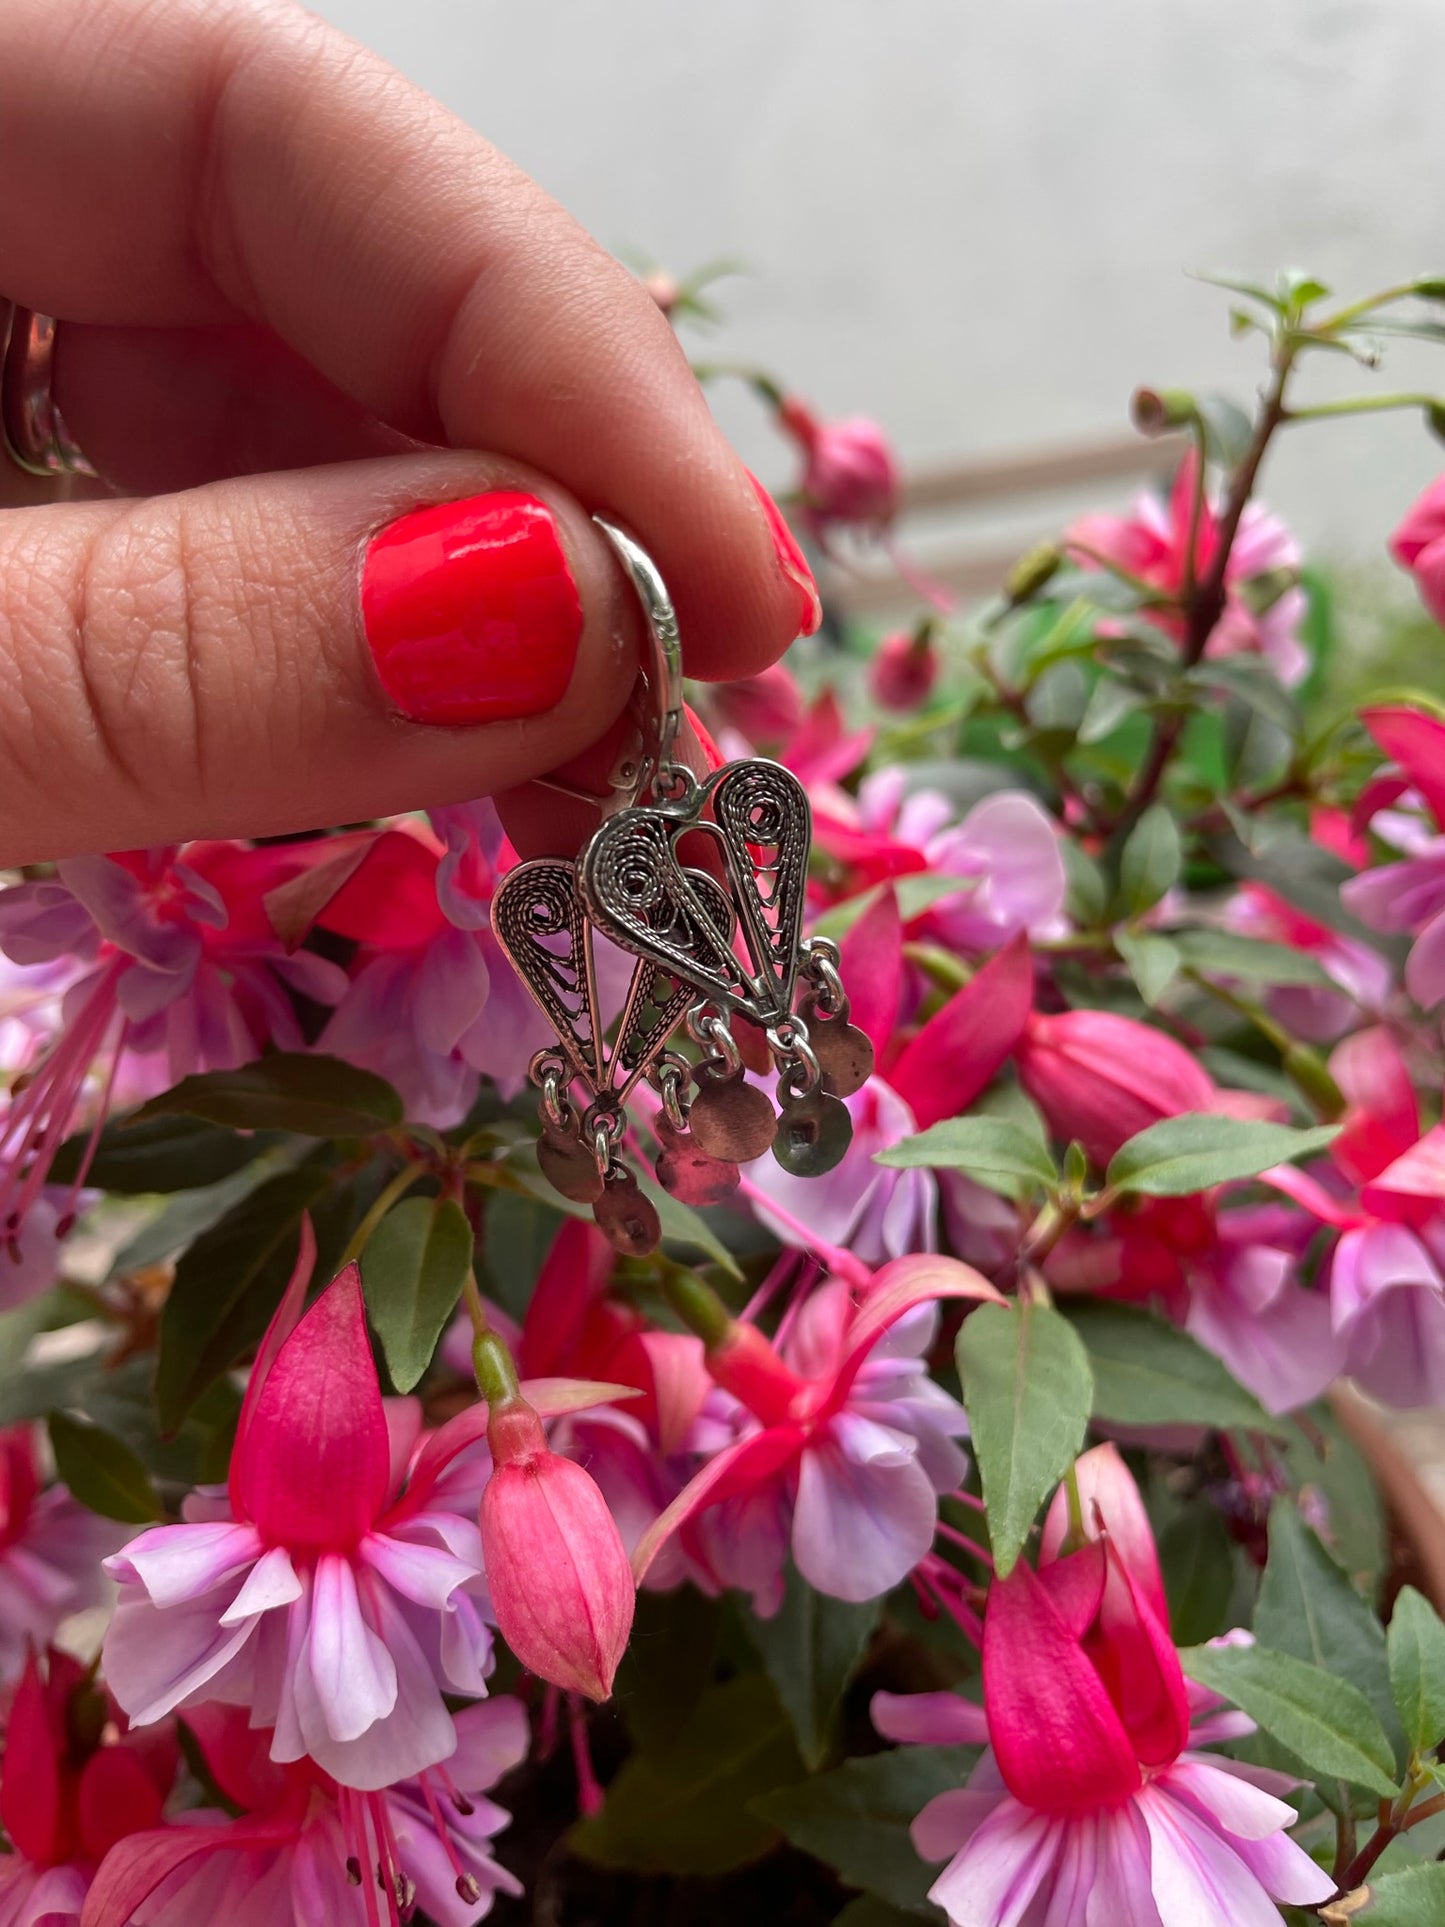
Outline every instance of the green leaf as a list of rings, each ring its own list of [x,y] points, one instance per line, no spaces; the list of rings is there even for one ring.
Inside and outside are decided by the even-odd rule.
[[[1247,451],[1252,435],[1252,423],[1248,414],[1231,399],[1217,392],[1198,397],[1198,412],[1204,428],[1208,457],[1223,468],[1232,469],[1238,465]]]
[[[1261,658],[1236,655],[1207,661],[1186,672],[1185,681],[1197,688],[1222,691],[1243,703],[1251,713],[1281,731],[1293,742],[1303,733],[1299,704],[1280,682],[1275,672]]]
[[[1384,1798],[1394,1796],[1397,1788],[1390,1745],[1368,1701],[1355,1687],[1297,1658],[1256,1645],[1228,1647],[1204,1645],[1182,1650],[1180,1660],[1187,1675],[1235,1704],[1288,1749],[1313,1773],[1364,1787]]]
[[[103,1517],[132,1524],[154,1523],[164,1515],[147,1471],[127,1445],[92,1423],[80,1421],[61,1411],[53,1411],[48,1420],[49,1437],[59,1479],[82,1505]]]
[[[1078,744],[1088,745],[1105,741],[1131,715],[1147,706],[1149,698],[1138,689],[1111,676],[1102,675],[1091,692],[1076,733]]]
[[[1073,1327],[1055,1309],[1027,1303],[1020,1306],[983,1305],[964,1320],[957,1343],[957,1361],[988,1513],[992,1547],[1001,1578],[1012,1570],[1042,1502],[1073,1461],[1083,1441],[1092,1402],[1093,1382],[1087,1354]]]
[[[1186,964],[1202,975],[1227,977],[1273,985],[1303,985],[1313,987],[1336,987],[1314,957],[1285,945],[1247,937],[1225,930],[1200,928],[1171,931],[1170,940]]]
[[[1409,1745],[1418,1752],[1434,1751],[1445,1738],[1445,1626],[1431,1604],[1411,1585],[1402,1588],[1394,1603],[1387,1639],[1389,1680]]]
[[[266,1141],[183,1117],[160,1116],[137,1122],[122,1118],[106,1124],[87,1174],[88,1183],[104,1191],[125,1195],[181,1192],[214,1185],[256,1160],[268,1146]],[[90,1135],[84,1132],[62,1144],[51,1167],[50,1182],[68,1184],[77,1176]]]
[[[1072,837],[1060,838],[1058,847],[1063,858],[1067,884],[1066,913],[1072,921],[1084,928],[1093,928],[1103,919],[1107,905],[1107,889],[1101,868],[1079,845]]]
[[[882,1610],[881,1598],[858,1605],[821,1594],[808,1585],[790,1563],[782,1607],[773,1617],[764,1620],[749,1612],[743,1615],[745,1627],[781,1702],[791,1719],[802,1758],[811,1771],[817,1769],[830,1752],[844,1691],[863,1656]]]
[[[173,1432],[197,1397],[259,1339],[281,1299],[298,1254],[300,1219],[328,1190],[330,1172],[309,1166],[272,1178],[240,1202],[183,1253],[161,1319],[155,1396],[162,1428]]]
[[[1204,1499],[1188,1503],[1157,1535],[1157,1546],[1170,1612],[1170,1623],[1175,1641],[1181,1645],[1201,1643],[1224,1632],[1232,1623],[1229,1612],[1235,1584],[1235,1549],[1216,1507]]]
[[[761,1674],[745,1674],[711,1690],[699,1703],[687,1728],[670,1746],[657,1753],[634,1753],[610,1785],[602,1813],[578,1823],[568,1838],[571,1849],[601,1865],[643,1873],[714,1876],[759,1858],[776,1843],[777,1827],[749,1807],[756,1797],[798,1779],[802,1771],[788,1720]]]
[[[1185,1331],[1147,1310],[1101,1300],[1082,1300],[1070,1306],[1067,1315],[1088,1354],[1094,1383],[1093,1416],[1115,1424],[1134,1426],[1189,1424],[1271,1431],[1279,1429],[1253,1396],[1237,1383],[1222,1362]]]
[[[409,1393],[427,1371],[442,1333],[455,1310],[472,1263],[474,1238],[463,1208],[450,1198],[407,1198],[390,1211],[373,1232],[362,1255],[361,1268],[367,1310],[396,1391]]]
[[[159,1211],[139,1228],[116,1254],[110,1275],[119,1276],[166,1262],[177,1255],[262,1184],[288,1167],[274,1152],[268,1152],[214,1184],[169,1195]]]
[[[893,1907],[871,1895],[864,1894],[851,1901],[834,1918],[832,1927],[916,1927],[918,1916],[916,1911]]]
[[[925,1908],[927,1892],[940,1870],[921,1861],[908,1834],[912,1820],[931,1798],[962,1785],[978,1754],[972,1748],[910,1746],[847,1761],[839,1768],[754,1801],[753,1809],[799,1848],[832,1867],[842,1881],[890,1905],[913,1913]]]
[[[1438,1927],[1445,1918],[1445,1865],[1433,1861],[1378,1876],[1347,1897],[1322,1909],[1320,1918],[1330,1927]]]
[[[1303,1129],[1218,1115],[1190,1113],[1161,1120],[1125,1143],[1111,1161],[1105,1178],[1110,1190],[1157,1197],[1187,1196],[1225,1182],[1253,1177],[1268,1169],[1320,1151],[1338,1135],[1338,1126],[1332,1125]]]
[[[1169,938],[1155,932],[1120,930],[1114,936],[1115,946],[1129,969],[1144,1003],[1152,1008],[1157,1005],[1175,978],[1181,962],[1179,951]]]
[[[1179,831],[1172,812],[1163,803],[1155,803],[1145,811],[1126,841],[1120,860],[1120,899],[1126,916],[1138,916],[1158,902],[1179,878],[1182,862],[1182,848]]]
[[[665,1594],[643,1590],[637,1594],[633,1632],[617,1673],[615,1697],[636,1748],[650,1756],[666,1751],[686,1729],[714,1676],[722,1615],[722,1603],[685,1584]]]
[[[1040,1137],[1006,1118],[976,1115],[943,1121],[875,1156],[875,1162],[894,1168],[961,1169],[984,1186],[1013,1198],[1058,1184],[1058,1174],[1051,1155]]]
[[[1401,1736],[1391,1689],[1384,1632],[1373,1610],[1289,1500],[1278,1499],[1270,1512],[1268,1558],[1256,1605],[1252,1628],[1261,1645],[1308,1662],[1356,1687],[1370,1703],[1394,1751]]]
[[[238,1069],[191,1076],[150,1101],[133,1115],[137,1123],[178,1112],[237,1129],[290,1131],[321,1138],[368,1136],[400,1125],[404,1114],[401,1098],[386,1080],[334,1057],[307,1053],[272,1053]]]
[[[650,1172],[641,1169],[637,1173],[639,1187],[657,1209],[661,1225],[663,1243],[701,1252],[736,1280],[743,1275],[733,1254],[698,1212],[674,1197],[660,1186]]]

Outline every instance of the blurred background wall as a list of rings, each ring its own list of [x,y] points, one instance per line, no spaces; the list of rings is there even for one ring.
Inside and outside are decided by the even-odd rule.
[[[613,250],[646,254],[680,272],[713,256],[739,256],[749,272],[719,287],[727,325],[692,349],[770,366],[829,413],[872,413],[888,426],[910,465],[1123,433],[1128,394],[1137,381],[1248,393],[1258,374],[1258,349],[1228,338],[1225,296],[1186,277],[1192,267],[1270,276],[1281,265],[1302,265],[1349,294],[1445,265],[1445,0],[893,0],[320,0],[318,11],[392,60],[525,167]],[[1418,488],[1445,464],[1414,416],[1297,430],[1273,456],[1264,491],[1310,542],[1369,557]],[[1322,368],[1309,377],[1320,394],[1375,384],[1445,390],[1445,354],[1395,344],[1383,375]],[[762,477],[782,483],[791,466],[755,404],[741,392],[718,392],[718,413]]]

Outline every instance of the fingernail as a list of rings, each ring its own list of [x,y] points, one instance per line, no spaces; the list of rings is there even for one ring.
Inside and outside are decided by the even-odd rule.
[[[377,533],[368,548],[361,581],[364,630],[383,686],[398,710],[412,720],[432,724],[466,725],[528,717],[549,711],[562,699],[573,674],[583,623],[581,602],[552,513],[542,501],[521,492],[496,491],[411,512]]]
[[[822,621],[822,606],[814,576],[788,523],[770,494],[749,470],[749,477],[768,522],[780,566],[799,596],[798,634],[813,635]]]

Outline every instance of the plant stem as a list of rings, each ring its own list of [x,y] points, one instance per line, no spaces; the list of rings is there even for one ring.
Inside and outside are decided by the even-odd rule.
[[[1359,396],[1312,404],[1286,411],[1282,419],[1291,423],[1397,410],[1407,408],[1436,408],[1441,406],[1441,398],[1429,394],[1405,392],[1374,396]]]
[[[1274,433],[1286,419],[1284,391],[1299,344],[1287,334],[1277,338],[1272,357],[1270,378],[1247,451],[1230,479],[1217,534],[1217,546],[1208,570],[1189,596],[1181,658],[1186,669],[1200,662],[1227,602],[1226,575],[1233,547],[1265,454]],[[1137,778],[1114,825],[1111,840],[1120,847],[1155,798],[1190,713],[1183,706],[1155,725],[1152,741]]]
[[[407,1164],[384,1188],[364,1215],[343,1252],[338,1269],[343,1269],[360,1258],[373,1232],[395,1204],[427,1173],[428,1164],[419,1160]]]

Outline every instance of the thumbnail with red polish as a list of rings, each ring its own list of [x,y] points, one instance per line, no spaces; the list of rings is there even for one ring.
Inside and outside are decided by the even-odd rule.
[[[543,502],[523,492],[497,491],[410,512],[379,532],[368,547],[362,578],[362,623],[382,684],[398,711],[412,720],[433,724],[469,725],[535,716],[559,703],[573,675],[583,624],[581,603],[553,515]]]
[[[765,515],[779,564],[798,596],[798,634],[806,636],[815,633],[822,621],[822,606],[814,577],[801,548],[786,519],[770,494],[751,472],[746,471]]]

